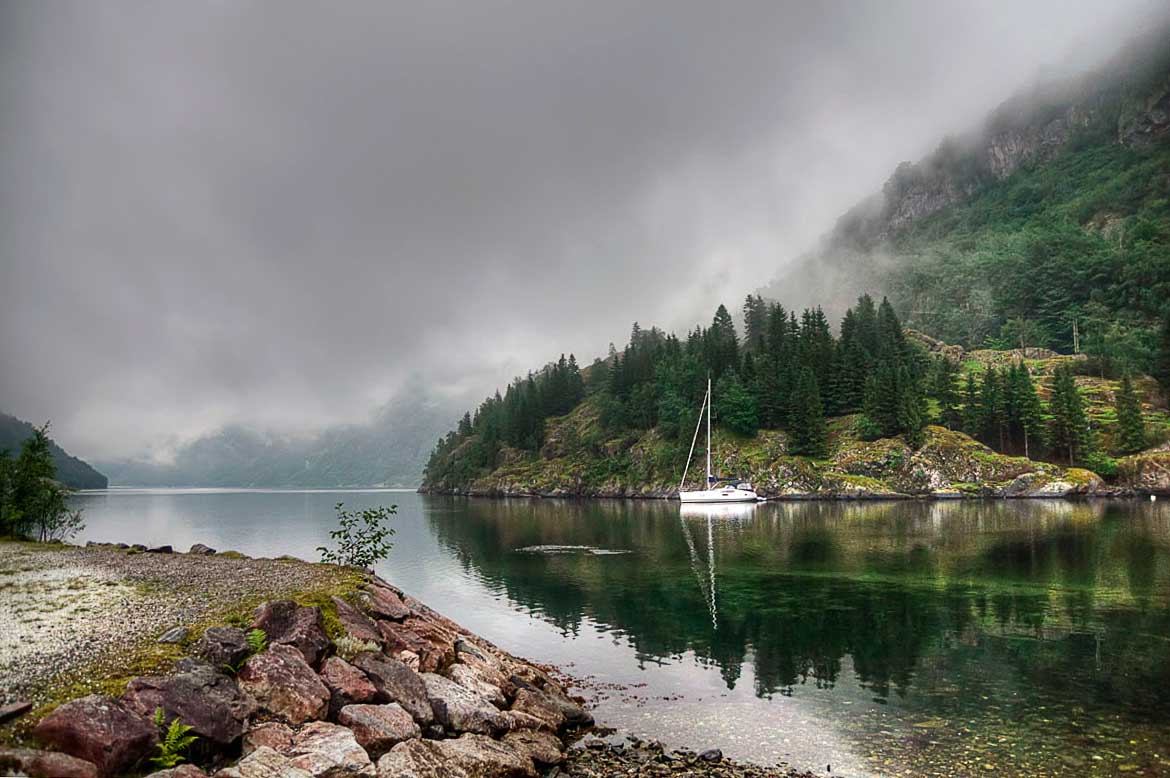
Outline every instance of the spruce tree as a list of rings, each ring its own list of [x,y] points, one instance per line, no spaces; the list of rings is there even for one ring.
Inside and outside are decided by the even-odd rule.
[[[755,400],[743,384],[736,373],[733,371],[726,374],[719,380],[714,401],[715,417],[721,425],[738,434],[746,436],[755,435],[759,427],[759,415]]]
[[[1082,460],[1093,450],[1093,438],[1081,397],[1072,372],[1067,366],[1061,366],[1054,371],[1052,392],[1049,408],[1052,417],[1049,426],[1049,437],[1054,453],[1066,459],[1070,465]]]
[[[1031,457],[1035,446],[1043,442],[1044,423],[1043,407],[1027,366],[1021,363],[1016,370],[1013,386],[1014,434],[1022,441],[1024,456]]]
[[[939,406],[939,422],[949,429],[954,429],[960,425],[961,417],[958,409],[960,400],[959,391],[957,384],[958,366],[954,361],[946,357],[940,357],[935,362],[932,386],[933,394]]]
[[[912,446],[917,447],[922,444],[925,421],[922,398],[908,368],[904,365],[897,368],[896,379],[896,434],[903,434]]]
[[[793,401],[793,410],[788,431],[788,448],[791,453],[812,457],[823,457],[827,452],[827,430],[820,395],[815,376],[808,367],[802,369],[797,380]]]
[[[984,375],[980,398],[980,438],[988,445],[1003,452],[1006,448],[1007,414],[1003,383],[999,373],[993,366],[989,366]]]
[[[976,437],[980,434],[981,420],[979,396],[974,374],[968,372],[963,398],[964,402],[961,414],[961,430],[971,437]]]
[[[1125,454],[1135,453],[1144,449],[1147,444],[1146,430],[1142,414],[1141,404],[1128,373],[1122,376],[1119,388],[1115,395],[1115,407],[1118,424],[1118,449]]]
[[[1170,312],[1168,312],[1164,319],[1161,330],[1158,348],[1155,358],[1152,375],[1157,380],[1169,400],[1170,398]]]

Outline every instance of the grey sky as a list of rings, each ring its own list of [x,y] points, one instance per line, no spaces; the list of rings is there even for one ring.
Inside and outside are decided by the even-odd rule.
[[[683,328],[764,283],[826,230],[843,210],[879,186],[897,163],[927,153],[945,133],[966,129],[1009,93],[1044,74],[1090,64],[1119,45],[1150,0],[997,2],[423,2],[8,2],[0,13],[0,409],[34,421],[53,418],[56,437],[71,451],[89,457],[134,456],[234,421],[301,429],[364,417],[412,373],[422,373],[440,390],[481,397],[510,376],[571,350],[584,361],[625,338],[632,320]]]

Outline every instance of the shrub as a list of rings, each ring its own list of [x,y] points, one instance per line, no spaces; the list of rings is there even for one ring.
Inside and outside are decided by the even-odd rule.
[[[390,519],[397,511],[397,506],[369,508],[359,511],[346,511],[342,502],[335,506],[339,528],[328,534],[338,545],[336,550],[318,546],[322,562],[364,568],[371,567],[377,562],[386,558],[393,544],[387,539],[396,532],[388,523]]]
[[[336,652],[338,656],[347,661],[352,661],[358,654],[366,652],[374,652],[378,651],[378,645],[370,641],[364,641],[347,634],[339,637],[334,641]]]

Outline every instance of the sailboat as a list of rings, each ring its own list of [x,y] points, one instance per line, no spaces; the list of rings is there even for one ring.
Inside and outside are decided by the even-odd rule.
[[[734,479],[719,479],[712,474],[711,463],[711,416],[712,394],[711,381],[708,377],[708,386],[694,435],[684,474],[679,486],[679,496],[682,503],[729,503],[762,501],[748,482],[738,482]],[[700,427],[702,426],[704,411],[706,415],[706,478],[704,490],[688,491],[683,490]]]

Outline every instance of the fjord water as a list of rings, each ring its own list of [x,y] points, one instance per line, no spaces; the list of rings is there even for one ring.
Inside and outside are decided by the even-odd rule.
[[[721,747],[728,755],[769,763],[777,760],[835,775],[1170,775],[1170,507],[1164,502],[773,503],[734,510],[681,510],[676,503],[627,501],[481,500],[374,491],[113,490],[77,495],[88,527],[80,539],[172,544],[180,550],[195,542],[266,556],[291,554],[312,560],[332,527],[334,502],[356,507],[397,503],[396,546],[378,572],[509,651],[556,665],[585,681],[599,722],[678,746]]]

